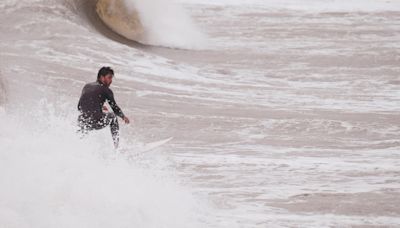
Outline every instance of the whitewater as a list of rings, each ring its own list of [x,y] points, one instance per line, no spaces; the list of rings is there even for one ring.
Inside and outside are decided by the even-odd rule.
[[[233,0],[150,0],[1,0],[0,8],[0,227],[169,227],[378,227],[400,227],[400,59],[400,5],[398,1],[360,0],[251,0],[247,1]],[[121,151],[114,150],[108,129],[97,131],[82,139],[76,133],[77,104],[83,84],[95,80],[98,68],[109,65],[116,71],[112,87],[119,106],[133,123],[121,126]],[[151,151],[143,152],[145,144],[170,137],[174,139]]]

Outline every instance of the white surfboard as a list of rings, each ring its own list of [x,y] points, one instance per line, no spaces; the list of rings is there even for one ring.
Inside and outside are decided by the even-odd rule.
[[[143,147],[141,151],[142,152],[144,152],[152,150],[161,146],[167,143],[173,139],[173,137],[169,137],[171,138],[164,139],[162,140],[149,143],[146,143]]]
[[[171,137],[165,139],[148,143],[144,143],[140,145],[136,144],[137,145],[132,145],[128,147],[121,147],[117,149],[120,153],[125,154],[129,157],[132,158],[143,155],[147,152],[154,150],[157,148],[158,148],[167,143],[173,139],[173,137]]]

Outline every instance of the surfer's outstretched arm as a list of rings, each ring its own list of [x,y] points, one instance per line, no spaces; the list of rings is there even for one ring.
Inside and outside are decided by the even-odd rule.
[[[114,98],[114,96],[112,90],[108,88],[104,88],[106,89],[105,94],[106,94],[106,98],[110,106],[116,115],[123,119],[126,124],[129,124],[130,122],[130,121],[124,114],[121,109],[117,104]]]

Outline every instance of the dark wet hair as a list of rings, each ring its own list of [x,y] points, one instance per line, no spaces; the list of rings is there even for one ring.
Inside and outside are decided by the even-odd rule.
[[[109,74],[113,75],[114,77],[114,72],[112,68],[110,67],[103,67],[98,71],[97,80],[101,79],[100,78],[100,77],[105,76]]]

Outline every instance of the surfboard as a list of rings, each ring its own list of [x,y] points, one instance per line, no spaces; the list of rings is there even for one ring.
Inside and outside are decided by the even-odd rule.
[[[142,143],[134,145],[126,146],[127,145],[118,148],[118,151],[122,153],[126,153],[131,155],[129,156],[138,156],[150,151],[154,150],[164,145],[173,139],[173,137],[172,137],[161,140],[147,143]]]
[[[161,146],[167,143],[173,139],[173,137],[169,137],[171,138],[168,138],[161,140],[148,143],[147,143],[144,145],[142,150],[140,151],[142,152],[146,152],[152,150]]]

